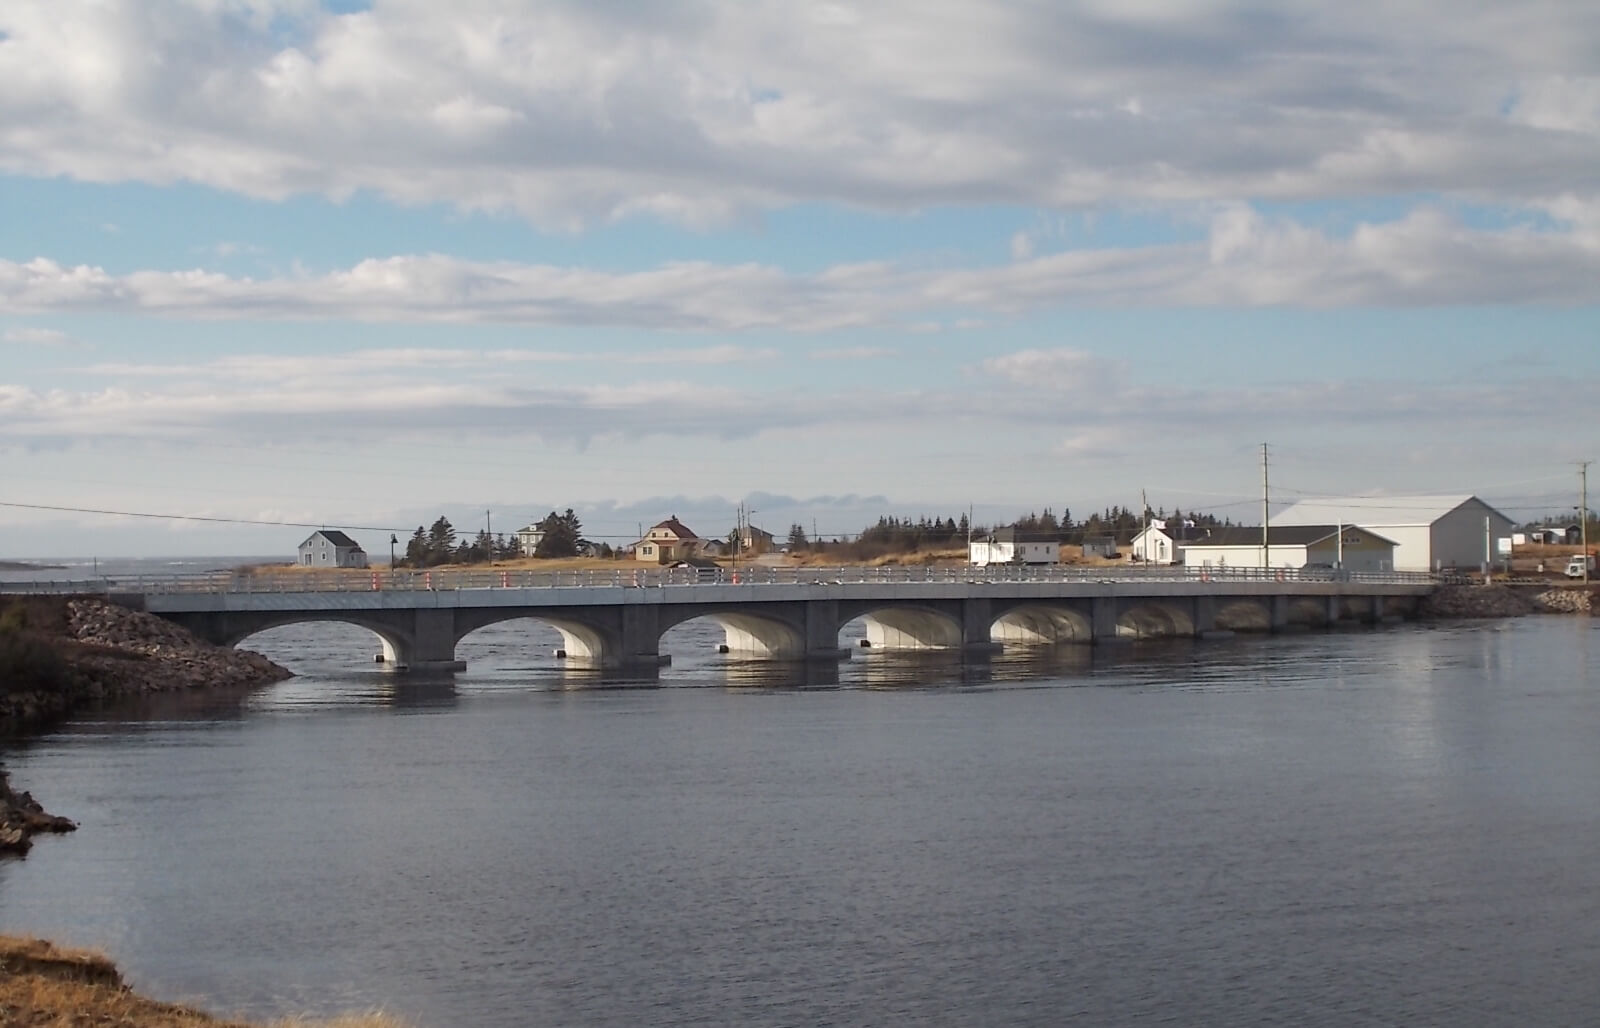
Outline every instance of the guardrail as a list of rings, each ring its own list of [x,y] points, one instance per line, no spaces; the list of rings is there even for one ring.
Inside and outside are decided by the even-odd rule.
[[[756,565],[738,568],[630,568],[566,571],[507,570],[220,572],[197,574],[118,576],[84,580],[0,582],[0,593],[44,594],[171,593],[271,593],[623,587],[652,588],[718,585],[750,586],[823,584],[964,583],[972,584],[1038,582],[1083,583],[1196,582],[1358,583],[1394,585],[1426,585],[1442,579],[1427,572],[1353,571],[1335,569],[1171,566],[1144,568],[1110,568],[1001,565],[905,566],[773,567]]]

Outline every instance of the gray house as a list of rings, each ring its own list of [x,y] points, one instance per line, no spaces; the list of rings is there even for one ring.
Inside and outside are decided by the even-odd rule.
[[[340,531],[323,529],[315,532],[299,545],[298,551],[299,555],[298,563],[302,566],[325,568],[368,568],[367,554],[352,538]]]

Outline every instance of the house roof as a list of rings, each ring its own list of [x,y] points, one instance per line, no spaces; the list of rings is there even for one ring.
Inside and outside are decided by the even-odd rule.
[[[647,533],[660,529],[666,529],[672,532],[679,540],[695,539],[699,538],[695,533],[680,522],[675,515],[667,519],[652,525]]]
[[[1313,525],[1273,525],[1268,528],[1268,545],[1297,545],[1310,546],[1333,538],[1340,532],[1340,526],[1335,524]],[[1263,540],[1260,526],[1232,526],[1210,529],[1208,534],[1186,541],[1185,548],[1259,546]],[[1386,538],[1366,527],[1347,523],[1342,527],[1346,530],[1358,529],[1367,537],[1394,546],[1394,541]]]
[[[543,534],[543,530],[535,523],[518,530],[517,535],[530,534]]]
[[[1104,545],[1108,544],[1115,545],[1115,535],[1101,535],[1085,536],[1082,544],[1086,546],[1097,545]]]
[[[362,548],[354,540],[342,531],[322,529],[312,533],[301,545],[305,545],[320,535],[337,548]]]
[[[1472,494],[1451,494],[1447,495],[1407,495],[1352,497],[1330,497],[1301,501],[1273,516],[1272,522],[1284,525],[1326,525],[1345,524],[1407,526],[1430,525],[1469,502],[1484,502]],[[1485,504],[1493,514],[1506,517]]]

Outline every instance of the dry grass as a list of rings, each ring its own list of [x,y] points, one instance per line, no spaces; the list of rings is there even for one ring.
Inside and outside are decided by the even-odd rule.
[[[113,962],[103,954],[92,950],[62,948],[44,940],[0,936],[0,1025],[18,1028],[239,1028],[261,1028],[248,1022],[217,1018],[194,1008],[152,1000],[135,994],[124,985]],[[347,1015],[331,1020],[292,1019],[274,1022],[273,1028],[405,1028],[402,1022],[381,1013]]]

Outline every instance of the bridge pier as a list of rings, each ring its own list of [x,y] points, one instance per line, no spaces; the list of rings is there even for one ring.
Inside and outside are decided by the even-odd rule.
[[[667,663],[660,652],[660,608],[653,603],[621,606],[620,652],[613,653],[609,647],[602,650],[601,661],[603,667],[631,671],[654,670]]]
[[[1119,616],[1119,603],[1115,597],[1105,596],[1096,596],[1091,599],[1090,634],[1092,644],[1099,645],[1103,643],[1120,641],[1118,626]]]
[[[805,658],[807,662],[836,662],[850,659],[850,650],[839,646],[840,615],[838,601],[833,599],[806,600],[803,609]]]
[[[1280,594],[1269,597],[1267,601],[1267,606],[1269,614],[1269,630],[1274,633],[1282,633],[1289,627],[1289,596]]]
[[[961,647],[963,654],[975,656],[997,654],[1003,649],[1002,645],[993,641],[992,636],[993,617],[991,600],[986,595],[962,600],[960,604],[962,637]]]
[[[457,659],[455,654],[456,632],[456,613],[455,609],[419,608],[413,612],[413,625],[409,640],[380,637],[383,641],[385,656],[393,669],[414,672],[444,672],[465,670],[465,662]]]

